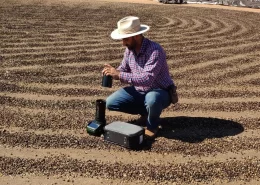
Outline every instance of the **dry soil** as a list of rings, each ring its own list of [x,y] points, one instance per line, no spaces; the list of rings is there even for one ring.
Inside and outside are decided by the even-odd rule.
[[[0,168],[1,184],[260,184],[260,111],[260,72],[260,18],[258,9],[232,7],[213,5],[165,5],[149,0],[108,0],[104,1],[74,0],[16,1],[2,0],[0,7]],[[115,81],[111,89],[101,87],[101,71],[105,62],[117,67],[123,56],[124,49],[120,42],[111,40],[109,36],[119,19],[128,15],[138,15],[143,23],[149,25],[152,29],[144,35],[161,44],[165,49],[170,72],[177,86],[180,100],[178,105],[172,105],[163,111],[161,118],[161,129],[155,141],[147,141],[143,149],[139,151],[131,151],[118,146],[105,143],[102,138],[90,136],[85,132],[85,124],[95,118],[95,100],[103,99],[123,85]],[[117,120],[128,122],[137,120],[138,116],[106,111],[107,123]]]

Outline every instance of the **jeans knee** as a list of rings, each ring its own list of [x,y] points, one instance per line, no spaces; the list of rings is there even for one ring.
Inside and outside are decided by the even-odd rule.
[[[162,104],[162,100],[159,95],[159,94],[155,92],[151,92],[147,94],[145,99],[145,103],[146,109],[150,109],[154,110],[161,109]]]
[[[146,102],[146,107],[149,108],[158,107],[159,105],[158,101],[154,100],[150,100]]]
[[[146,103],[145,101],[145,105],[147,108],[151,108],[159,106],[159,100],[154,98],[147,98]]]
[[[111,107],[113,107],[112,101],[113,103],[111,96],[109,96],[108,98],[107,96],[106,103],[106,107],[107,109],[111,109]]]

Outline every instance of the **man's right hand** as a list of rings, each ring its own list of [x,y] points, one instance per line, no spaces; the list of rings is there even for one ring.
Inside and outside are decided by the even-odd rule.
[[[104,64],[104,69],[102,70],[102,74],[105,75],[109,75],[113,77],[113,79],[118,80],[119,80],[119,77],[120,71],[117,70],[109,64],[105,63],[107,64]]]

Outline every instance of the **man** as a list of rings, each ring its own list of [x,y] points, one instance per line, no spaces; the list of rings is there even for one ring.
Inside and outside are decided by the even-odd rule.
[[[159,121],[162,110],[169,106],[171,102],[171,98],[167,90],[169,86],[174,86],[174,83],[170,76],[168,66],[166,60],[166,55],[162,47],[158,44],[144,37],[142,34],[149,30],[149,26],[141,24],[138,17],[128,16],[118,21],[117,26],[119,27],[111,33],[112,39],[118,40],[122,40],[123,44],[126,48],[124,53],[124,57],[120,65],[117,69],[106,63],[102,71],[103,75],[108,75],[112,76],[114,80],[119,80],[123,83],[131,85],[118,90],[109,96],[106,101],[106,106],[108,110],[119,111],[131,114],[141,114],[141,120],[145,120],[146,125],[145,134],[148,137],[155,137],[158,130]]]

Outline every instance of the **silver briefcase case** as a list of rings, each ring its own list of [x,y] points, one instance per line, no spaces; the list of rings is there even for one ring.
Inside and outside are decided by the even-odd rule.
[[[143,145],[144,139],[144,129],[143,127],[124,122],[116,121],[109,124],[104,127],[104,140],[108,142],[114,143],[130,149],[141,149],[139,148]]]

